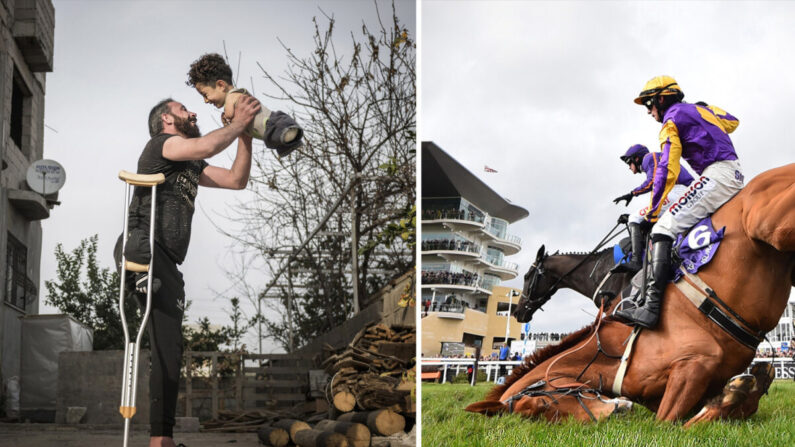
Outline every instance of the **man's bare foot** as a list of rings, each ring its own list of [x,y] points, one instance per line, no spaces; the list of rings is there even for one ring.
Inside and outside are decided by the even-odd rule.
[[[171,437],[151,437],[149,447],[176,447],[176,445]]]

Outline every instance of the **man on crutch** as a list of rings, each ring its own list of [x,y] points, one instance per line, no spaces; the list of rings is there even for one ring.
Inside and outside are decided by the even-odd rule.
[[[181,326],[185,303],[184,282],[177,266],[184,261],[189,243],[194,204],[198,186],[204,186],[240,190],[246,187],[250,174],[252,150],[251,138],[244,133],[261,106],[255,98],[245,95],[237,102],[232,123],[202,137],[196,122],[196,114],[187,110],[182,104],[170,98],[161,101],[150,111],[148,123],[151,138],[145,147],[138,161],[138,174],[165,174],[165,182],[158,186],[156,198],[151,309],[147,327],[151,348],[150,403],[151,447],[174,447],[173,430],[178,393],[183,340]],[[136,187],[130,204],[128,240],[124,250],[125,259],[145,265],[150,262],[149,245],[149,229],[152,188]],[[210,165],[204,160],[219,153],[232,143],[238,138],[237,154],[230,169]],[[140,305],[144,306],[148,281],[147,274],[125,272],[128,276],[126,283],[135,291]],[[121,257],[121,236],[115,254],[118,263]]]

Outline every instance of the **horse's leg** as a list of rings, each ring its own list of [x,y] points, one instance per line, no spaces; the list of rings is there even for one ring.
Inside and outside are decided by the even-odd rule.
[[[768,363],[758,363],[752,369],[750,375],[746,374],[736,376],[730,380],[720,395],[713,399],[695,416],[684,425],[686,429],[698,423],[723,419],[746,419],[755,413],[760,399],[767,391],[775,375],[772,365]]]
[[[715,368],[706,366],[703,359],[676,364],[669,375],[664,393],[657,412],[657,419],[672,422],[686,416],[689,412],[702,398],[710,382]]]
[[[741,407],[739,416],[744,419],[749,417],[757,412],[759,401],[764,394],[766,394],[772,382],[775,378],[775,369],[771,363],[758,363],[752,367],[750,372],[756,378],[756,386],[752,388],[746,401]]]

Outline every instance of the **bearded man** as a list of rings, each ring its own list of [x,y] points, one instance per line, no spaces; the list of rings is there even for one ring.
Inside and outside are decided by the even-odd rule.
[[[255,98],[246,95],[237,103],[232,123],[202,137],[196,122],[196,114],[187,110],[184,105],[170,98],[161,101],[150,111],[148,123],[151,138],[139,158],[137,173],[142,174],[164,173],[166,182],[158,186],[156,209],[154,254],[149,253],[149,234],[151,187],[136,187],[130,205],[128,242],[124,250],[125,259],[147,265],[154,258],[152,307],[147,327],[151,348],[150,401],[150,447],[176,447],[173,438],[183,344],[181,326],[185,305],[184,281],[177,266],[184,261],[189,243],[194,205],[199,186],[240,190],[246,187],[250,174],[252,150],[252,141],[245,131],[262,106]],[[236,139],[238,139],[237,154],[230,169],[210,165],[204,160],[220,153]],[[129,277],[125,283],[135,285],[129,292],[135,294],[141,307],[145,307],[147,274],[125,272]],[[119,265],[121,256],[121,235],[116,245],[116,258]]]

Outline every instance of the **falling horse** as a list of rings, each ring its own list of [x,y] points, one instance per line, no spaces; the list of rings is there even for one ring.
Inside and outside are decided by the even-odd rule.
[[[547,254],[543,244],[537,254],[535,261],[525,275],[522,295],[514,313],[517,320],[526,322],[531,320],[535,312],[539,309],[561,288],[571,289],[593,300],[597,308],[604,302],[609,312],[618,302],[614,297],[629,284],[631,277],[627,272],[608,276],[609,271],[614,265],[613,248],[589,253],[581,253]]]
[[[715,227],[727,227],[721,247],[712,260],[696,276],[709,287],[701,287],[710,312],[722,315],[724,324],[720,325],[706,314],[697,310],[692,297],[670,283],[665,293],[657,329],[639,331],[600,313],[594,324],[570,335],[557,345],[549,346],[527,357],[502,386],[495,387],[483,401],[469,405],[466,410],[486,414],[515,412],[528,417],[544,416],[549,420],[557,420],[571,416],[583,420],[600,420],[626,405],[621,395],[654,411],[659,420],[672,421],[684,418],[701,405],[701,410],[688,423],[728,418],[744,418],[756,411],[756,402],[769,384],[771,373],[769,365],[752,368],[752,376],[740,376],[724,386],[730,378],[743,372],[752,360],[761,337],[775,327],[787,303],[791,288],[795,283],[795,163],[760,174],[712,216]],[[738,326],[747,336],[737,336]]]

